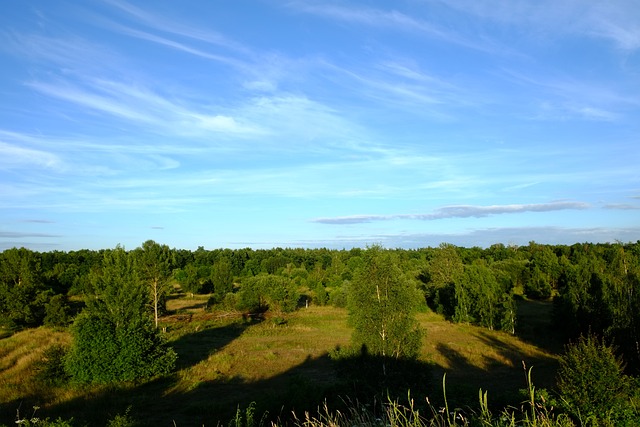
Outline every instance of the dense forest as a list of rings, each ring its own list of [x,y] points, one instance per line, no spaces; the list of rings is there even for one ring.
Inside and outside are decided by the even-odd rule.
[[[66,375],[81,383],[104,383],[149,378],[171,372],[177,357],[158,331],[158,322],[166,312],[168,298],[179,291],[187,295],[208,295],[207,310],[236,312],[253,319],[272,313],[284,315],[309,306],[360,307],[374,304],[362,283],[384,283],[397,305],[380,305],[375,311],[394,319],[392,313],[417,310],[437,312],[451,322],[470,324],[515,335],[528,326],[518,319],[516,305],[518,299],[553,301],[552,325],[564,343],[574,343],[563,358],[565,371],[587,361],[591,364],[599,355],[584,356],[590,351],[599,352],[626,379],[633,382],[640,369],[640,243],[545,245],[532,242],[527,246],[458,247],[449,244],[414,250],[373,248],[342,250],[287,248],[264,250],[245,249],[183,250],[149,241],[130,251],[121,247],[99,250],[36,252],[21,247],[0,252],[0,329],[5,338],[16,331],[43,325],[59,328],[71,327],[75,342],[66,355]],[[409,356],[421,337],[411,318],[400,318],[395,328],[410,328],[410,334],[376,353],[398,359]],[[351,317],[364,325],[375,315],[364,310]],[[358,342],[367,343],[366,330],[355,326],[362,335]],[[580,355],[569,352],[582,348]],[[576,385],[564,384],[566,390]]]

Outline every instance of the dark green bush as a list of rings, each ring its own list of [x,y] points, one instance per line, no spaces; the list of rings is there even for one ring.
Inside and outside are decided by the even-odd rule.
[[[65,326],[69,324],[71,319],[70,312],[70,308],[66,296],[61,294],[53,296],[44,306],[45,310],[44,324],[48,326]]]
[[[73,346],[66,360],[66,368],[73,380],[82,383],[106,383],[150,378],[154,376],[169,373],[175,365],[177,357],[175,352],[164,344],[160,335],[149,324],[135,324],[127,325],[117,328],[109,320],[95,316],[89,316],[83,315],[77,319],[72,329],[75,338]]]
[[[560,368],[557,375],[557,386],[562,404],[565,410],[577,419],[588,419],[597,424],[604,422],[609,422],[615,425],[624,425],[624,420],[633,419],[640,415],[630,402],[633,391],[631,379],[623,373],[624,363],[615,353],[615,349],[594,335],[580,336],[578,341],[567,346],[565,351],[560,360]]]
[[[67,353],[67,347],[60,345],[55,345],[46,349],[41,360],[36,365],[36,374],[35,376],[38,381],[50,386],[60,386],[64,384],[69,380],[69,376],[65,368],[65,360]]]

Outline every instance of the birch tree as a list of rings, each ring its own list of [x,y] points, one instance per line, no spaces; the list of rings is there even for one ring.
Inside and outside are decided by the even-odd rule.
[[[421,297],[413,282],[405,278],[391,253],[383,251],[380,247],[376,246],[367,249],[363,255],[364,264],[355,274],[351,283],[348,297],[349,319],[354,328],[352,340],[355,345],[366,347],[367,353],[387,359],[414,358],[420,350],[422,333],[415,318],[415,313]]]
[[[153,308],[155,328],[158,328],[158,320],[160,312],[164,307],[165,302],[170,289],[169,279],[171,275],[171,254],[168,246],[159,244],[152,240],[148,240],[142,244],[142,246],[135,251],[136,259],[136,269],[143,283],[147,286],[150,301]]]

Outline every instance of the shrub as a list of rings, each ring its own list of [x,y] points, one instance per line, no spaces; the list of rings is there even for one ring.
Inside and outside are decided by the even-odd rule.
[[[596,423],[603,421],[614,422],[617,426],[625,419],[638,414],[629,404],[632,390],[630,378],[623,374],[623,362],[615,353],[614,347],[607,345],[604,341],[591,334],[586,336],[581,336],[576,343],[569,344],[560,360],[560,367],[557,377],[557,386],[564,409],[573,416],[580,419],[591,419]]]
[[[65,326],[69,324],[71,318],[69,314],[70,310],[66,296],[61,294],[53,296],[45,306],[45,311],[44,324],[48,326]]]
[[[65,368],[65,360],[67,352],[67,348],[61,345],[55,345],[46,349],[41,360],[36,365],[36,379],[46,385],[53,386],[59,386],[64,384],[69,380],[69,376]]]
[[[175,365],[177,357],[175,351],[165,345],[157,331],[147,324],[133,324],[116,328],[114,324],[107,319],[94,316],[83,315],[77,319],[72,329],[75,338],[73,346],[66,360],[66,368],[74,380],[81,383],[105,383],[150,378],[154,376],[169,373]]]

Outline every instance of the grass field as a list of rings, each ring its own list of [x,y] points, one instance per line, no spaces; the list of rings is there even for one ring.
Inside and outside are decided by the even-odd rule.
[[[210,313],[203,310],[206,300],[183,298],[171,301],[170,307],[176,314],[162,318],[161,325],[167,329],[166,336],[179,355],[178,370],[174,375],[147,383],[97,387],[46,387],[34,379],[34,367],[47,346],[69,343],[70,338],[67,332],[41,328],[24,331],[0,340],[0,424],[14,424],[17,409],[28,416],[33,406],[39,406],[39,416],[74,418],[82,425],[104,425],[106,419],[127,411],[144,425],[212,425],[229,420],[239,406],[243,408],[256,401],[256,414],[268,409],[272,417],[283,411],[285,417],[291,409],[307,410],[310,401],[321,402],[326,398],[335,399],[336,387],[342,380],[328,354],[337,348],[348,346],[351,334],[345,310],[331,307],[310,307],[288,315],[285,322],[268,317],[261,321],[248,321],[233,313]],[[525,306],[521,307],[536,322],[535,327],[524,328],[525,339],[468,325],[453,324],[432,313],[422,313],[417,316],[425,331],[421,360],[430,366],[429,380],[411,395],[417,398],[430,397],[432,402],[439,402],[442,394],[442,376],[446,371],[448,399],[452,405],[476,404],[479,389],[488,390],[490,400],[501,404],[521,401],[518,390],[525,387],[525,375],[522,365],[533,366],[533,378],[539,387],[549,387],[552,383],[558,357],[534,343],[538,337],[546,344],[544,317],[535,317],[536,310],[546,314],[547,306]]]

